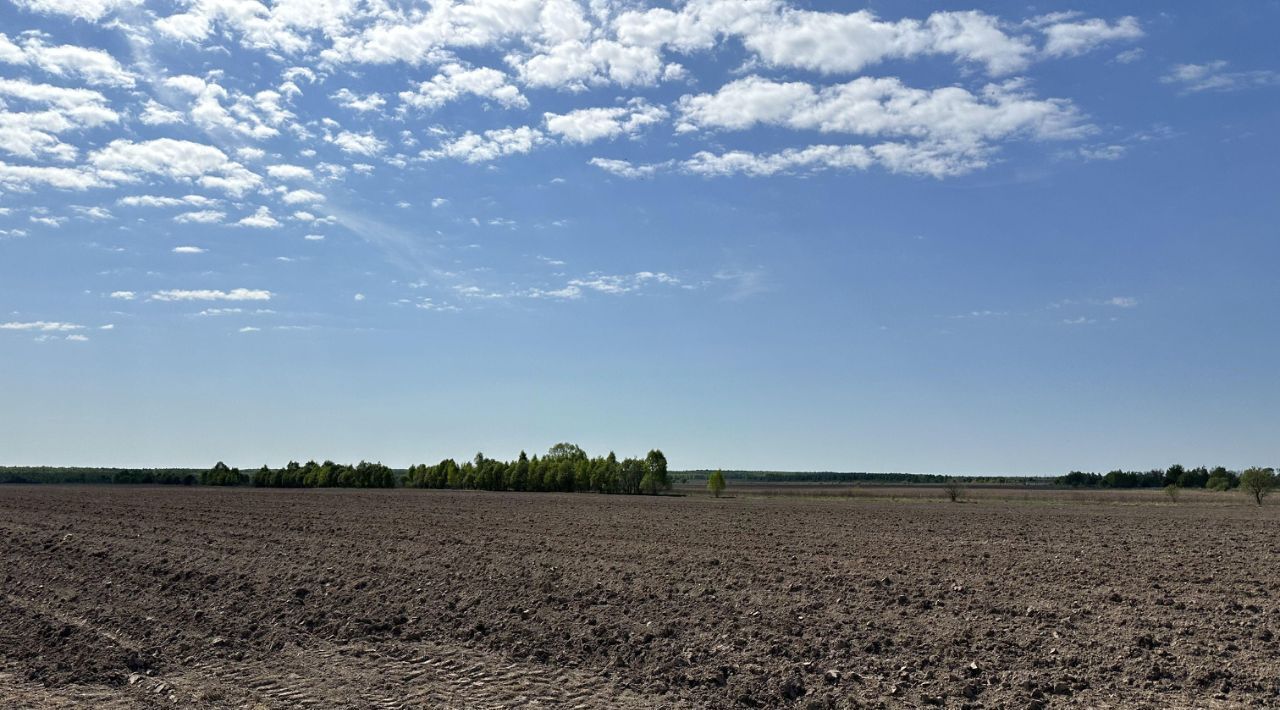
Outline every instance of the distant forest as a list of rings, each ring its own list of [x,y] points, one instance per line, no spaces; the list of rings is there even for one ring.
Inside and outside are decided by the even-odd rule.
[[[246,472],[219,462],[207,470],[185,469],[135,469],[24,467],[0,467],[0,483],[177,484],[187,485],[307,488],[341,487],[348,488],[387,488],[402,487],[529,491],[589,492],[631,494],[654,494],[671,489],[666,456],[654,448],[643,458],[618,459],[614,453],[592,458],[576,444],[557,443],[542,457],[521,452],[514,462],[491,459],[478,452],[473,460],[459,464],[453,459],[396,470],[379,463],[338,464],[331,461],[299,463],[293,460],[281,468],[264,467]]]
[[[520,454],[515,461],[499,461],[480,454],[461,464],[452,459],[395,470],[379,463],[338,464],[331,461],[290,462],[282,468],[262,467],[253,471],[242,471],[220,462],[208,470],[183,468],[35,467],[0,467],[0,484],[138,484],[282,487],[348,487],[371,488],[411,487],[527,491],[586,491],[606,493],[657,493],[677,484],[705,484],[712,470],[668,471],[666,459],[660,450],[653,450],[644,458],[590,457],[575,444],[563,443],[553,446],[543,457]],[[1076,471],[1056,477],[983,476],[955,477],[933,474],[850,472],[722,471],[729,484],[770,483],[901,484],[938,485],[953,479],[969,484],[1071,487],[1080,488],[1155,488],[1171,486],[1227,490],[1239,487],[1239,474],[1221,466],[1212,468],[1175,466],[1144,471],[1113,470],[1105,474]]]
[[[620,460],[611,451],[608,456],[591,458],[577,444],[561,443],[555,445],[541,458],[521,452],[516,461],[499,461],[477,453],[473,460],[460,465],[452,458],[433,465],[413,465],[400,475],[382,464],[362,462],[354,466],[324,462],[290,463],[279,470],[264,466],[250,475],[220,462],[199,476],[202,485],[273,487],[331,487],[390,488],[397,487],[472,489],[502,491],[542,491],[653,494],[670,489],[666,458],[660,450],[651,450],[644,459],[632,458]]]
[[[1045,477],[1013,476],[967,476],[955,477],[938,474],[851,472],[816,471],[811,472],[736,470],[720,470],[727,481],[742,483],[856,483],[937,485],[950,480],[960,480],[966,483],[1020,485],[1045,485],[1051,483],[1052,479]],[[673,483],[686,484],[705,483],[714,470],[684,470],[670,473]]]
[[[180,468],[152,469],[81,467],[0,467],[0,483],[77,484],[160,484],[193,485],[198,483],[201,470]]]
[[[1213,490],[1229,490],[1237,487],[1240,482],[1239,474],[1221,466],[1210,469],[1203,467],[1189,468],[1176,464],[1166,469],[1154,469],[1146,471],[1132,471],[1114,470],[1104,474],[1075,471],[1054,479],[1055,485],[1075,487],[1128,488],[1149,488],[1175,486],[1186,488],[1207,488]]]

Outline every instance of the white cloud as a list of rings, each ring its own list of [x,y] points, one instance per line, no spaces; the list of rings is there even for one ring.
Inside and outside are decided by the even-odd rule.
[[[214,210],[200,210],[181,213],[173,218],[175,222],[182,223],[193,223],[210,224],[221,223],[225,218],[225,212]]]
[[[237,331],[243,333],[259,332],[261,329],[257,327],[251,326],[244,326]]]
[[[1139,47],[1127,50],[1120,53],[1115,57],[1115,62],[1122,64],[1129,64],[1141,60],[1145,54],[1145,51]]]
[[[43,185],[64,190],[82,190],[106,185],[103,179],[93,172],[77,168],[13,165],[0,161],[0,186],[15,192],[30,192],[34,186]]]
[[[1037,138],[1076,138],[1090,130],[1072,103],[1062,99],[1036,99],[1025,92],[1020,81],[986,85],[978,95],[959,87],[924,90],[907,87],[899,79],[862,77],[847,83],[819,88],[800,82],[779,83],[753,75],[722,86],[716,94],[687,95],[679,101],[680,120],[676,129],[686,132],[701,129],[746,129],[761,124],[828,133],[901,136],[936,141],[980,141],[1022,134]]]
[[[28,218],[30,222],[54,228],[59,228],[67,219],[60,217],[53,217],[32,215]]]
[[[590,160],[589,164],[621,177],[631,178],[649,177],[659,171],[665,165],[655,164],[634,164],[625,160],[601,158],[597,157]]]
[[[267,290],[238,288],[228,291],[204,289],[192,290],[175,289],[158,291],[152,294],[149,300],[166,302],[185,301],[268,301],[275,295]]]
[[[245,138],[260,140],[278,135],[280,127],[293,118],[293,114],[280,106],[281,96],[277,91],[265,90],[250,95],[235,91],[229,91],[211,79],[204,79],[191,75],[179,75],[163,79],[163,85],[188,98],[188,114],[193,124],[212,133],[224,133]]]
[[[269,165],[266,169],[267,173],[272,177],[283,180],[314,180],[314,173],[308,168],[302,166],[286,164]]]
[[[291,205],[316,203],[325,201],[325,195],[309,190],[299,189],[284,193],[281,197],[282,201]]]
[[[128,207],[158,207],[193,206],[211,206],[219,204],[220,200],[214,199],[199,195],[191,194],[180,198],[165,196],[147,195],[128,195],[117,200],[117,204]]]
[[[222,151],[212,146],[183,140],[163,138],[136,143],[125,139],[118,139],[89,155],[89,163],[101,172],[107,172],[113,180],[127,182],[135,180],[138,174],[156,174],[183,181],[194,180],[206,188],[219,189],[238,196],[261,184],[261,178],[238,163],[230,160]]]
[[[97,221],[102,221],[109,220],[114,218],[110,211],[100,206],[73,206],[70,208],[82,217],[86,219]]]
[[[326,136],[326,139],[347,153],[373,157],[383,152],[387,146],[386,142],[370,132],[362,133],[356,133],[344,130],[335,136]]]
[[[1112,23],[1097,18],[1075,21],[1050,22],[1041,29],[1046,36],[1044,51],[1050,57],[1076,56],[1088,52],[1105,43],[1120,40],[1133,40],[1145,36],[1136,17],[1126,16]]]
[[[93,128],[118,121],[119,115],[110,108],[106,97],[96,91],[85,89],[73,89],[4,78],[0,78],[0,151],[31,160],[43,158],[66,161],[75,159],[79,151],[75,146],[60,139],[63,134]],[[4,97],[31,105],[27,111],[6,110]]]
[[[64,332],[84,329],[84,326],[72,323],[41,321],[36,321],[32,322],[14,322],[0,323],[0,330],[31,331],[50,333],[53,332]]]
[[[623,86],[652,85],[662,76],[664,66],[659,52],[653,48],[630,46],[610,39],[598,39],[593,41],[570,40],[527,56],[518,54],[509,55],[507,59],[515,68],[525,84],[535,87],[558,87],[578,91],[586,89],[588,85],[598,85],[612,82]]]
[[[276,0],[268,5],[254,0],[190,0],[179,5],[182,11],[159,19],[154,24],[156,30],[174,40],[198,42],[215,33],[223,33],[232,38],[238,38],[241,45],[252,49],[267,50],[274,54],[295,54],[312,48],[312,33],[339,38],[349,33],[357,11],[356,3],[345,0]],[[295,66],[284,73],[284,78],[295,80],[306,77],[308,73]]]
[[[111,298],[119,300],[135,300],[137,296],[136,292],[132,291],[123,291],[115,291],[111,292],[110,297]]]
[[[371,93],[365,96],[361,96],[346,88],[342,88],[331,96],[336,101],[342,106],[359,112],[378,111],[386,104],[386,100],[378,93]]]
[[[105,51],[73,45],[50,46],[45,44],[38,36],[27,36],[19,46],[0,32],[0,62],[33,66],[47,73],[62,77],[67,76],[79,78],[91,85],[119,87],[132,87],[136,84],[133,75],[122,67],[118,61]]]
[[[949,144],[888,142],[868,146],[820,144],[768,153],[734,150],[722,152],[700,151],[686,160],[644,164],[634,164],[624,160],[593,158],[590,164],[618,176],[631,179],[651,176],[659,172],[672,170],[705,177],[723,177],[737,175],[764,177],[786,174],[803,174],[826,170],[865,170],[877,165],[892,173],[923,175],[940,178],[962,175],[984,167],[988,164],[988,149],[970,144]]]
[[[594,273],[587,277],[569,280],[563,287],[552,289],[530,289],[519,294],[527,298],[565,300],[576,300],[581,298],[587,291],[612,295],[620,295],[638,292],[650,286],[661,285],[676,287],[682,286],[681,279],[662,272],[641,271],[631,274],[614,275]]]
[[[1087,161],[1112,161],[1121,159],[1127,154],[1128,150],[1127,146],[1116,144],[1106,144],[1108,145],[1083,146],[1079,148],[1078,153],[1081,158]]]
[[[275,228],[280,226],[280,222],[273,217],[268,207],[264,206],[259,206],[254,214],[245,217],[239,220],[236,225],[254,228]]]
[[[685,53],[715,49],[722,36],[735,37],[764,64],[781,68],[807,69],[824,73],[854,73],[889,59],[904,59],[933,55],[950,55],[958,60],[983,65],[992,76],[1023,70],[1036,53],[1028,38],[1008,34],[1000,19],[978,11],[933,13],[923,21],[909,18],[887,22],[866,9],[849,13],[795,10],[790,4],[775,0],[703,0],[685,4],[678,12],[661,8],[620,13],[614,24],[620,41],[657,50],[666,46]]]
[[[577,286],[570,285],[557,289],[530,289],[525,295],[530,298],[541,299],[575,300],[581,298],[582,294],[582,289]]]
[[[608,294],[621,294],[633,292],[649,284],[679,285],[681,280],[665,273],[643,271],[628,275],[604,275],[596,274],[586,279],[577,279],[570,281],[568,285]]]
[[[352,62],[378,64],[401,62],[416,65],[428,60],[441,60],[448,56],[444,51],[446,47],[486,47],[504,38],[537,32],[544,3],[526,0],[475,0],[467,3],[449,3],[435,6],[428,12],[400,13],[390,12],[380,15],[377,20],[354,35],[339,38],[330,49],[321,52],[322,60],[333,63]],[[551,0],[546,3],[547,9],[558,8],[569,9],[577,4]]]
[[[185,117],[182,112],[171,109],[149,97],[139,118],[144,125],[158,125],[179,124],[185,122]]]
[[[353,297],[354,300],[358,302],[363,301],[366,299],[365,295],[362,293],[356,293]]]
[[[206,253],[206,250],[202,248],[194,246],[180,246],[172,249],[172,252],[176,254],[201,254]]]
[[[421,151],[420,156],[426,160],[434,160],[447,157],[470,163],[488,162],[503,156],[528,153],[536,146],[546,143],[548,139],[540,130],[526,126],[514,128],[507,128],[485,131],[482,135],[469,132],[455,139],[444,142],[439,149]]]
[[[13,0],[14,4],[26,10],[39,13],[64,15],[92,22],[96,22],[106,15],[117,10],[131,7],[141,4],[142,0]]]
[[[431,80],[422,82],[412,91],[399,92],[399,97],[405,106],[426,110],[433,110],[467,95],[491,99],[508,108],[525,108],[529,103],[517,87],[508,82],[506,74],[498,70],[486,67],[474,68],[458,63],[449,63],[440,67],[440,71]]]
[[[322,235],[316,234],[308,234],[304,236],[304,240],[311,241],[322,241],[326,238]]]
[[[621,135],[634,136],[646,127],[666,120],[668,113],[663,107],[651,105],[642,99],[633,99],[624,107],[594,108],[579,109],[563,114],[544,113],[544,121],[548,133],[561,136],[564,140],[574,143],[588,143],[603,139],[612,139]]]
[[[885,61],[941,56],[981,68],[995,76],[1021,71],[1040,56],[1033,34],[1056,26],[1048,42],[1059,52],[1083,51],[1083,45],[1127,37],[1134,32],[1127,17],[1114,23],[1062,16],[1036,24],[1010,23],[980,11],[936,12],[921,19],[882,20],[870,11],[826,12],[802,10],[783,0],[690,0],[671,7],[640,8],[638,3],[593,2],[587,5],[569,0],[476,0],[432,5],[428,12],[388,9],[365,15],[372,20],[334,34],[332,46],[319,52],[324,64],[457,63],[455,52],[462,48],[506,51],[505,61],[527,86],[576,90],[607,83],[630,86],[682,80],[688,75],[682,64],[668,60],[668,52],[683,56],[713,51],[733,41],[748,50],[748,61],[772,67],[832,73],[856,73]],[[279,13],[263,9],[256,14],[264,26],[273,24]],[[201,37],[210,31],[200,24]]]
[[[774,66],[808,69],[826,73],[856,72],[885,60],[936,54],[952,55],[959,60],[983,64],[991,75],[1000,75],[1022,70],[1027,66],[1034,51],[1027,39],[1005,34],[997,18],[978,11],[934,13],[923,22],[916,20],[882,21],[869,11],[842,13],[791,11],[743,23],[743,43],[766,63]]]
[[[75,342],[86,342],[89,340],[88,336],[81,334],[72,334],[66,336],[64,340]]]
[[[743,174],[751,176],[766,176],[803,170],[829,169],[865,169],[876,163],[876,158],[867,148],[857,145],[842,146],[830,145],[816,145],[798,149],[788,149],[777,153],[761,154],[745,151],[734,151],[718,154],[705,151],[696,154],[681,165],[682,169],[691,173],[704,176],[725,176],[735,174]]]
[[[1177,64],[1161,81],[1168,84],[1178,85],[1184,93],[1195,93],[1207,91],[1234,91],[1280,84],[1280,72],[1268,70],[1236,71],[1228,71],[1229,63],[1224,60],[1216,60],[1201,64]]]

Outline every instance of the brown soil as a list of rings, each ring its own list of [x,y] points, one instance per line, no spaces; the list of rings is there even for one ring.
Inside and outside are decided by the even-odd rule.
[[[608,707],[1227,707],[1280,705],[1279,507],[1213,502],[1123,504],[1074,500],[945,502],[846,498],[660,498],[410,491],[288,491],[49,486],[0,488],[0,698],[17,707]]]

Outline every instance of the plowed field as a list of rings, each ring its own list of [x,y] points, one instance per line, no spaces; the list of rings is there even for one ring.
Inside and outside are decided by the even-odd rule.
[[[0,487],[0,697],[5,707],[696,708],[745,707],[1280,707],[1280,506],[1185,494],[1178,504],[1136,498],[989,500],[953,504],[931,499],[633,497],[400,490],[367,492],[100,487]]]

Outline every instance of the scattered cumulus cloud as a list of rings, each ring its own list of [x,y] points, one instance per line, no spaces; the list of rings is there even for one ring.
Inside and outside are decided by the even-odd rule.
[[[254,213],[243,218],[236,222],[236,225],[246,227],[262,229],[268,229],[280,227],[280,222],[272,215],[270,209],[266,206],[259,206]]]
[[[184,223],[214,224],[223,222],[226,216],[225,212],[214,210],[196,210],[178,214],[173,217],[174,222]]]
[[[1178,64],[1160,80],[1164,83],[1176,86],[1184,93],[1217,92],[1228,92],[1270,86],[1280,85],[1280,72],[1267,70],[1232,71],[1228,62],[1224,60],[1215,60],[1202,64]]]
[[[1102,45],[1110,42],[1135,40],[1143,37],[1144,33],[1136,17],[1126,16],[1112,22],[1100,18],[1078,19],[1073,18],[1060,21],[1051,21],[1041,26],[1045,36],[1044,53],[1051,57],[1076,56],[1093,50]]]
[[[151,294],[149,300],[166,302],[175,301],[269,301],[273,296],[272,291],[257,289],[236,288],[229,291],[206,289],[187,290],[179,289],[162,290]]]
[[[80,330],[84,329],[83,325],[71,323],[51,321],[34,321],[30,322],[14,322],[0,323],[0,330],[31,331],[46,333],[56,333]]]

